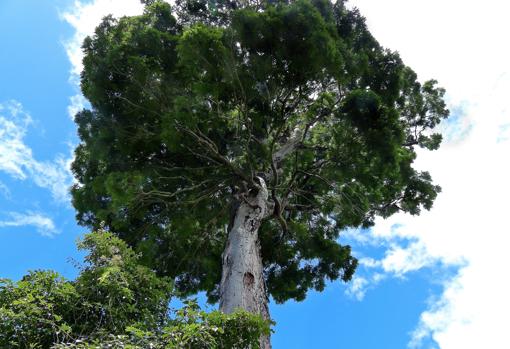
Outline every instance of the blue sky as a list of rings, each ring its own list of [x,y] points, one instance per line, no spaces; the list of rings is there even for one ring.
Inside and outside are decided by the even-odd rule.
[[[421,79],[436,78],[447,90],[452,119],[440,127],[447,139],[441,150],[419,154],[417,167],[430,170],[443,190],[433,210],[419,217],[400,215],[378,222],[371,231],[352,230],[344,233],[343,241],[352,245],[362,264],[351,284],[333,283],[322,293],[311,293],[304,302],[270,306],[277,324],[273,342],[274,348],[336,348],[359,349],[388,348],[465,349],[486,347],[493,349],[510,348],[510,339],[505,328],[508,323],[510,284],[505,280],[509,240],[506,220],[509,194],[510,108],[510,49],[506,44],[510,26],[503,16],[507,11],[503,1],[488,0],[482,8],[476,1],[436,0],[422,1],[416,0],[352,0],[367,17],[370,29],[383,45],[400,52],[405,62],[415,69]],[[77,139],[71,113],[84,105],[77,84],[81,58],[79,48],[81,41],[105,14],[135,14],[141,9],[137,0],[92,0],[83,2],[67,0],[0,0],[0,277],[18,279],[30,269],[53,269],[72,279],[77,273],[70,260],[81,260],[74,241],[86,230],[76,225],[73,210],[65,190],[73,181],[68,168]]]
[[[0,157],[0,224],[0,273],[3,277],[18,278],[29,269],[54,268],[69,276],[75,275],[72,266],[66,262],[67,258],[76,254],[73,244],[75,239],[83,230],[74,224],[74,213],[61,189],[52,187],[70,183],[69,175],[61,163],[70,157],[70,144],[76,143],[75,125],[67,113],[68,97],[74,93],[74,88],[69,82],[69,71],[71,67],[61,41],[72,34],[72,28],[59,19],[57,9],[58,1],[2,1],[0,3],[0,40],[2,47],[0,54],[0,115],[1,152]],[[70,5],[62,1],[60,6]]]

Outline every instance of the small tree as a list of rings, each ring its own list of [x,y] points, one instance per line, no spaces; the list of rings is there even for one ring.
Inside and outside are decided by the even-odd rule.
[[[138,256],[120,239],[105,231],[101,230],[95,233],[87,234],[77,247],[88,251],[85,258],[86,262],[75,282],[66,280],[54,271],[32,271],[17,282],[6,280],[0,280],[0,348],[49,348],[55,343],[63,343],[76,339],[124,334],[127,327],[134,326],[142,330],[156,330],[168,322],[168,305],[172,286],[169,280],[157,277],[153,271],[138,264]]]
[[[85,53],[82,89],[93,107],[76,115],[81,141],[72,167],[79,183],[72,190],[80,224],[95,227],[104,220],[108,228],[144,254],[145,261],[162,274],[171,276],[183,295],[205,290],[211,302],[219,299],[221,310],[228,313],[240,307],[269,319],[268,295],[279,303],[291,298],[302,301],[309,289],[323,290],[326,280],[351,279],[357,263],[349,248],[337,242],[342,228],[372,225],[375,215],[387,217],[401,210],[417,215],[422,207],[429,209],[439,190],[427,172],[414,171],[415,146],[436,150],[442,138],[430,132],[448,113],[442,98],[444,93],[433,80],[420,85],[414,72],[403,64],[397,53],[382,48],[371,35],[358,11],[346,9],[342,0],[333,5],[326,0],[239,2],[184,0],[177,3],[175,17],[169,5],[161,1],[148,1],[143,15],[118,19],[107,17],[83,46]],[[269,338],[261,338],[262,347],[270,347]]]

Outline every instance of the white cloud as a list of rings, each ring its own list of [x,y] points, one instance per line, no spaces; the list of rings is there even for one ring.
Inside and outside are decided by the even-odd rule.
[[[86,108],[88,103],[84,96],[81,94],[77,94],[75,95],[70,97],[70,104],[67,108],[69,117],[73,120],[77,113],[81,111],[85,108]]]
[[[382,281],[387,278],[387,274],[382,273],[378,272],[374,272],[363,276],[356,274],[351,281],[347,284],[347,288],[345,294],[349,297],[357,300],[358,301],[362,301],[369,290],[374,288]],[[367,268],[375,268],[380,266],[381,262],[376,260],[368,259],[360,259],[360,264]]]
[[[31,148],[25,144],[24,139],[29,127],[33,122],[31,117],[23,109],[20,103],[11,100],[11,102],[0,104],[0,172],[3,172],[18,180],[31,180],[38,186],[50,190],[54,199],[58,201],[68,201],[69,197],[68,190],[72,182],[72,177],[70,171],[70,164],[71,158],[67,158],[62,155],[58,155],[54,161],[39,161],[35,159]]]
[[[139,0],[96,0],[89,2],[80,1],[76,0],[70,8],[60,14],[61,18],[73,27],[74,31],[74,36],[70,39],[65,41],[64,45],[68,57],[71,63],[70,80],[76,90],[79,90],[79,84],[80,74],[83,69],[82,61],[84,56],[81,47],[85,38],[94,34],[94,30],[104,17],[111,14],[115,17],[128,16],[142,13],[143,7]],[[70,97],[70,104],[68,107],[68,113],[72,120],[78,112],[87,106],[87,100],[80,92],[75,95]]]
[[[390,0],[382,2],[366,0],[351,0],[368,19],[369,28],[383,45],[399,51],[405,62],[415,69],[422,79],[435,78],[447,89],[449,101],[455,116],[450,122],[442,127],[447,140],[439,151],[419,153],[417,167],[431,171],[434,179],[443,189],[432,210],[417,217],[397,215],[385,220],[379,220],[369,236],[388,250],[382,260],[374,261],[367,268],[397,276],[426,267],[460,266],[458,273],[451,278],[442,280],[444,292],[431,302],[428,310],[422,314],[409,346],[420,347],[422,338],[432,337],[441,349],[510,348],[510,337],[506,333],[510,308],[510,283],[507,278],[507,259],[510,233],[506,219],[510,194],[510,164],[508,160],[510,149],[509,129],[510,119],[510,67],[510,46],[504,44],[510,31],[510,24],[505,17],[508,12],[507,4],[503,1],[489,0],[483,3],[470,0],[432,0],[428,1]],[[412,241],[406,246],[399,245],[401,240]]]
[[[417,270],[434,263],[434,258],[428,254],[426,246],[420,241],[416,241],[405,247],[402,247],[397,244],[392,244],[381,263],[382,267],[385,272],[392,273],[397,276],[402,276],[406,273]]]
[[[115,17],[127,16],[139,14],[143,12],[143,6],[139,0],[96,0],[89,2],[80,1],[76,0],[71,8],[65,11],[61,14],[61,18],[71,25],[75,31],[72,39],[65,42],[65,46],[67,54],[72,65],[71,76],[71,80],[78,86],[79,76],[83,68],[82,62],[83,58],[83,54],[81,47],[84,40],[87,36],[93,35],[95,29],[104,17],[111,14]]]
[[[0,227],[11,227],[32,226],[36,227],[37,231],[42,235],[51,237],[58,233],[58,232],[52,219],[40,213],[39,213],[29,211],[23,214],[14,212],[9,212],[6,219],[0,220]]]
[[[360,276],[355,276],[348,285],[349,285],[347,291],[346,289],[346,294],[351,297],[354,298],[359,301],[363,300],[367,290],[367,286],[369,285],[369,281],[365,278]]]
[[[474,99],[480,94],[484,94],[487,88],[494,83],[494,77],[502,73],[501,68],[506,67],[510,56],[510,46],[503,44],[510,25],[506,18],[509,6],[502,0],[488,0],[483,3],[473,0],[388,0],[384,1],[362,0],[351,0],[350,3],[360,8],[362,14],[367,17],[369,26],[383,45],[400,52],[405,61],[418,72],[422,79],[437,78],[450,92],[454,92],[456,97]]]

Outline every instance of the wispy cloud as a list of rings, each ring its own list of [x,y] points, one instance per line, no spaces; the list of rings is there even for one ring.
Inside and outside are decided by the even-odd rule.
[[[369,285],[369,281],[365,278],[360,276],[355,276],[351,281],[346,291],[346,293],[349,297],[354,298],[359,301],[363,300],[367,290],[367,286]]]
[[[358,301],[362,301],[369,290],[373,289],[382,281],[387,278],[387,274],[380,272],[375,272],[371,273],[365,273],[363,276],[356,274],[352,280],[347,285],[345,293],[347,296]],[[363,265],[363,259],[361,259],[359,264]],[[373,261],[378,265],[381,264],[377,261]],[[375,265],[370,265],[369,268],[375,267]]]
[[[12,176],[21,179],[26,179],[26,174],[23,168],[23,164],[27,163],[31,157],[31,151],[24,145],[23,140],[27,128],[32,122],[30,115],[23,113],[21,104],[14,101],[0,105],[0,171],[6,172]]]
[[[18,180],[31,180],[38,186],[49,190],[55,200],[64,202],[69,200],[68,190],[72,182],[72,176],[70,172],[70,165],[71,157],[66,157],[63,155],[58,155],[54,161],[40,161],[35,158],[31,148],[25,144],[24,139],[30,126],[33,122],[31,116],[23,110],[22,106],[19,102],[11,101],[6,103],[0,104],[0,171]],[[5,186],[4,191],[9,189]]]
[[[3,197],[8,198],[12,197],[9,189],[4,183],[0,181],[0,193]]]
[[[58,231],[52,219],[40,213],[29,211],[25,213],[9,212],[5,218],[0,221],[0,227],[13,227],[32,226],[36,228],[38,232],[42,235],[51,237],[58,233]]]

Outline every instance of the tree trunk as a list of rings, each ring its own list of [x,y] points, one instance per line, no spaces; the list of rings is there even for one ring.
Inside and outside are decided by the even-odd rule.
[[[263,274],[263,267],[258,236],[258,229],[266,214],[268,198],[267,188],[263,179],[259,178],[260,186],[257,192],[249,195],[240,204],[237,210],[223,255],[222,274],[220,289],[220,310],[225,313],[231,313],[239,308],[260,315],[265,319],[269,319],[268,299]],[[260,349],[271,349],[269,336],[264,336],[260,338]]]

